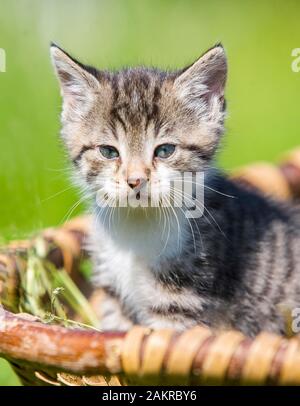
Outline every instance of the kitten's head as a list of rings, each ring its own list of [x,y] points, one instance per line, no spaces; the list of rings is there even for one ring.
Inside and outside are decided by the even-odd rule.
[[[177,176],[178,172],[194,172],[204,170],[209,164],[218,145],[223,126],[225,105],[224,98],[224,89],[227,71],[226,57],[222,46],[218,45],[208,51],[191,65],[179,71],[165,72],[156,69],[140,67],[127,69],[116,72],[103,71],[81,64],[55,45],[51,45],[52,59],[60,82],[63,99],[62,126],[62,136],[80,179],[93,191],[101,190],[110,195],[117,193],[127,195],[151,182],[151,194],[162,193],[166,184]]]

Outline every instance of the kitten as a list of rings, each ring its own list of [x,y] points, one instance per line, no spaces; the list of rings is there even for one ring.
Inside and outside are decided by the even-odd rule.
[[[214,328],[235,328],[252,336],[263,330],[284,333],[286,324],[281,305],[291,309],[300,305],[300,214],[296,209],[271,200],[235,184],[210,167],[223,131],[225,112],[224,90],[227,73],[227,62],[223,47],[218,45],[208,51],[191,65],[181,70],[166,72],[151,68],[140,67],[111,72],[100,70],[81,64],[55,45],[51,45],[52,59],[60,82],[63,99],[62,124],[62,137],[74,166],[74,173],[84,190],[94,201],[94,216],[91,249],[94,262],[94,283],[105,291],[106,299],[102,306],[102,328],[123,330],[136,323],[156,328],[175,328],[180,330],[203,323]],[[169,183],[178,179],[178,174],[204,172],[204,208],[198,200],[203,216],[186,216],[186,207],[176,207],[172,198],[169,206],[163,204]],[[153,207],[112,207],[99,204],[98,197],[117,202],[122,198],[132,196],[138,200],[151,183],[151,195],[158,204]]]

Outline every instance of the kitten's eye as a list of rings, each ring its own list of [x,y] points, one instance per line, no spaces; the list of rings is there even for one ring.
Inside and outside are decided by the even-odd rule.
[[[154,156],[160,158],[164,159],[169,157],[174,153],[175,149],[175,145],[171,144],[162,144],[156,148],[154,152]]]
[[[114,159],[119,157],[119,153],[117,149],[115,147],[107,145],[103,145],[99,147],[99,149],[102,155],[107,159]]]

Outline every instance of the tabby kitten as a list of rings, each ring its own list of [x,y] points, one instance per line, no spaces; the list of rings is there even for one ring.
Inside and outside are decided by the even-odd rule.
[[[290,309],[300,304],[300,214],[296,209],[268,199],[233,183],[210,166],[222,135],[225,115],[224,89],[227,73],[227,63],[223,47],[218,45],[208,51],[191,65],[181,70],[168,72],[142,67],[125,69],[115,72],[100,70],[79,63],[56,45],[51,45],[52,59],[60,82],[63,99],[62,124],[62,137],[74,166],[74,173],[84,190],[94,201],[94,220],[90,244],[94,262],[94,284],[104,289],[106,299],[102,306],[102,329],[127,329],[133,324],[142,324],[154,328],[172,327],[180,330],[202,323],[213,328],[236,328],[249,335],[254,335],[263,330],[283,333],[285,328],[282,305]],[[163,204],[167,184],[185,172],[204,172],[204,201],[203,216],[189,219],[182,207],[175,207],[173,199],[169,206]],[[109,200],[127,196],[133,195],[138,199],[151,182],[151,194],[159,203],[154,207],[112,207],[99,204],[98,194]]]

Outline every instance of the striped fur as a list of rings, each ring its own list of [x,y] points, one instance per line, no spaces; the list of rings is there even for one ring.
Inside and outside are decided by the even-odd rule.
[[[125,208],[105,209],[94,206],[94,221],[90,247],[94,260],[94,284],[103,288],[107,297],[102,309],[102,328],[107,329],[126,329],[133,323],[147,325],[154,328],[173,327],[181,330],[202,322],[214,328],[236,328],[249,335],[254,335],[263,330],[284,333],[285,321],[282,308],[292,309],[300,305],[300,215],[298,209],[268,199],[234,184],[222,174],[209,169],[222,133],[225,112],[224,89],[226,77],[226,59],[223,48],[219,45],[210,50],[190,66],[180,71],[166,72],[150,68],[130,68],[115,72],[100,71],[81,64],[57,47],[52,47],[52,57],[60,83],[63,97],[62,134],[69,155],[74,164],[74,176],[83,187],[85,192],[95,200],[96,190],[102,189],[110,196],[115,185],[124,193],[129,194],[126,178],[129,171],[142,171],[150,182],[169,181],[178,172],[205,171],[205,202],[204,217],[188,220],[179,208]],[[153,150],[162,143],[176,143],[176,152],[165,163],[153,159]],[[102,158],[98,147],[103,144],[114,146],[120,153],[120,157],[112,162]]]

